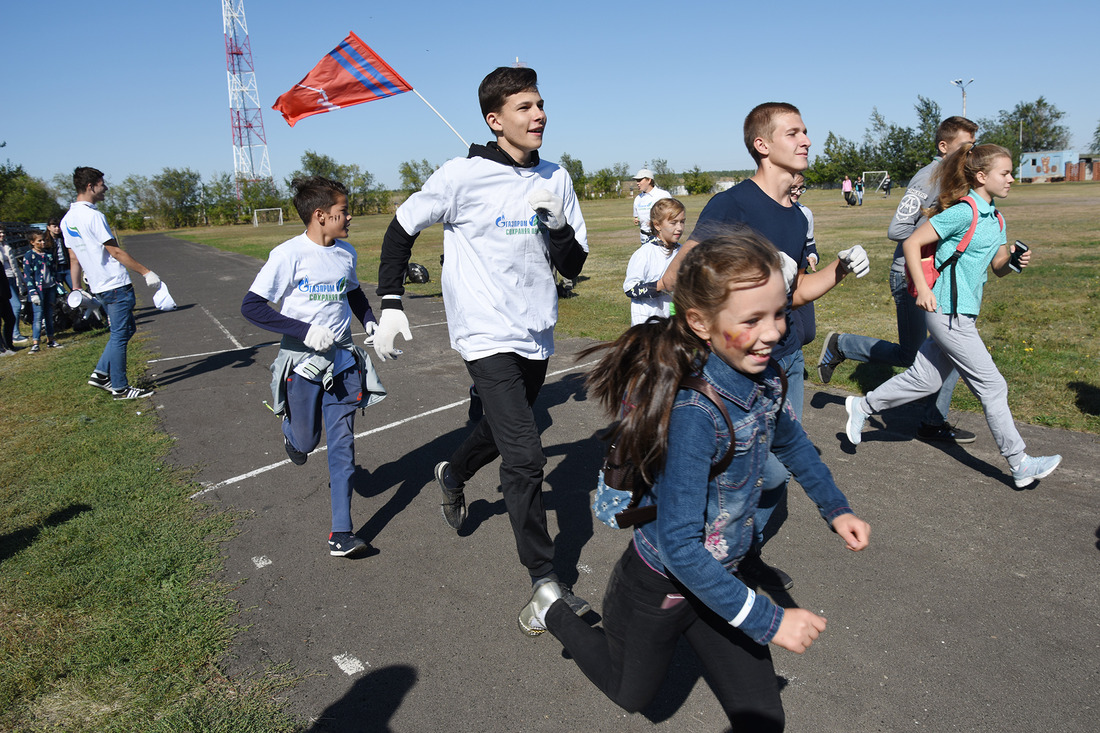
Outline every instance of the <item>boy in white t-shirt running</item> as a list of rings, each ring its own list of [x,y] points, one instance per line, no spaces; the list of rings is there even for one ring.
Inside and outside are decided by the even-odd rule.
[[[500,483],[520,558],[536,589],[547,583],[559,584],[572,610],[583,615],[590,607],[560,582],[554,568],[554,544],[548,532],[542,493],[545,460],[533,405],[546,376],[557,316],[557,292],[551,265],[568,280],[578,276],[588,253],[585,224],[568,172],[538,156],[547,119],[533,69],[501,67],[488,74],[478,87],[481,111],[496,140],[485,145],[472,145],[468,157],[447,161],[397,211],[382,244],[377,294],[382,297],[380,319],[373,346],[383,359],[393,356],[396,334],[412,339],[402,305],[403,281],[414,241],[421,231],[439,222],[444,225],[444,259],[441,279],[451,345],[463,357],[485,412],[458,451],[434,468],[442,496],[442,515],[448,526],[460,532],[467,515],[463,486],[481,468],[501,456]]]
[[[368,553],[369,545],[354,534],[350,511],[354,480],[354,415],[357,408],[378,402],[386,396],[366,352],[351,343],[351,318],[353,313],[370,335],[377,323],[356,276],[357,252],[343,237],[347,237],[351,219],[346,188],[338,182],[315,176],[294,182],[294,205],[307,228],[305,232],[274,248],[243,299],[241,312],[244,317],[259,328],[283,334],[279,353],[272,366],[274,411],[283,417],[284,448],[293,464],[302,465],[320,441],[322,422],[326,433],[332,523],[328,544],[332,556],[355,557]],[[269,304],[282,300],[281,312]]]

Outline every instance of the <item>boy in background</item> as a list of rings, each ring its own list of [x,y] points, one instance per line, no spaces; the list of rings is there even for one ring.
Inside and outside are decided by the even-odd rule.
[[[590,606],[559,581],[553,565],[554,545],[548,532],[542,494],[545,458],[532,406],[545,380],[557,316],[557,295],[552,266],[568,280],[578,276],[588,253],[585,225],[569,174],[560,166],[541,160],[538,154],[547,120],[534,69],[501,67],[488,74],[478,87],[481,111],[496,140],[485,145],[472,145],[468,157],[445,162],[397,211],[382,244],[377,293],[382,298],[379,324],[373,344],[382,359],[395,357],[394,337],[412,338],[402,306],[403,280],[415,239],[421,231],[436,223],[444,224],[444,259],[441,279],[451,345],[462,356],[485,411],[457,452],[434,468],[442,496],[442,515],[448,526],[460,532],[467,514],[463,487],[480,468],[501,456],[500,483],[520,558],[536,590],[548,582],[558,585],[574,613],[584,614]]]
[[[327,439],[331,512],[331,529],[328,540],[330,556],[361,557],[370,547],[353,533],[350,506],[354,483],[354,416],[356,408],[378,402],[386,396],[366,352],[352,345],[351,320],[353,313],[369,335],[375,329],[375,317],[356,277],[357,252],[346,240],[351,219],[346,188],[340,182],[317,177],[294,181],[294,205],[307,231],[274,248],[243,299],[241,314],[259,328],[283,334],[279,353],[271,367],[274,411],[281,416],[285,450],[293,464],[302,465],[320,440],[322,421]],[[281,313],[268,303],[282,301]]]

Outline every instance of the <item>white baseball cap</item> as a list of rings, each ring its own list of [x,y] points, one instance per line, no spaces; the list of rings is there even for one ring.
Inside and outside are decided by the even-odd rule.
[[[655,174],[651,170],[643,168],[638,171],[633,177],[633,180],[640,180],[646,178],[652,179],[655,178]]]

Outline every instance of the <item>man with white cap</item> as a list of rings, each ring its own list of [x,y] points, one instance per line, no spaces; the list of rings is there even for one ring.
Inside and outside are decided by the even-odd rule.
[[[640,241],[644,242],[651,237],[650,224],[650,209],[656,201],[666,198],[671,198],[671,193],[654,185],[654,174],[650,169],[642,168],[633,177],[639,192],[634,198],[633,209],[634,225],[640,227]]]

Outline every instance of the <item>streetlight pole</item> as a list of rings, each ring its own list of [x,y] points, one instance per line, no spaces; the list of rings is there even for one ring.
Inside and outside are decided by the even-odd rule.
[[[962,92],[962,116],[966,117],[966,86],[973,82],[973,78],[964,83],[962,78],[950,81],[951,84],[959,87]]]

